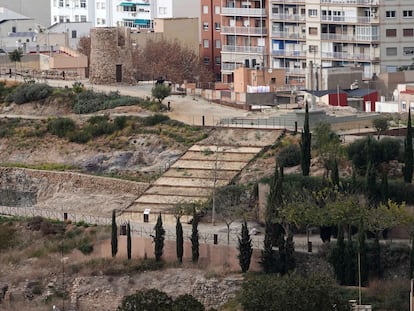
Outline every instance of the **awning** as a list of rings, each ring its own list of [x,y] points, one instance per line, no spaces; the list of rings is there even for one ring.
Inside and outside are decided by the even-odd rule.
[[[130,2],[124,2],[120,3],[120,6],[128,7],[132,7],[136,5],[135,4]]]
[[[144,19],[135,19],[134,22],[135,25],[146,25],[150,24],[150,20]]]

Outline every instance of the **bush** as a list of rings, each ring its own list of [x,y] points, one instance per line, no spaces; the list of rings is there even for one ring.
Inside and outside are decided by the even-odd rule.
[[[121,130],[125,128],[126,126],[127,121],[127,117],[125,116],[116,116],[114,120],[114,125],[117,130]]]
[[[128,106],[137,104],[139,101],[139,99],[127,96],[122,96],[117,92],[110,92],[109,94],[101,93],[97,93],[91,90],[87,90],[80,93],[78,93],[75,100],[72,108],[74,112],[78,114],[82,114],[91,113],[106,109],[112,109],[116,107],[123,106]]]
[[[11,93],[7,96],[6,101],[10,102],[14,102],[19,105],[22,104],[47,98],[47,97],[51,95],[53,91],[53,88],[46,84],[38,84],[27,83],[20,85]]]
[[[92,138],[91,134],[83,130],[79,131],[73,132],[68,135],[69,141],[81,144],[85,144],[86,143]]]
[[[160,114],[154,114],[154,115],[147,117],[143,119],[143,124],[146,126],[153,126],[167,121],[171,119],[168,116]]]
[[[75,123],[72,119],[68,118],[57,118],[53,119],[49,119],[47,128],[50,133],[57,136],[61,138],[66,137],[69,133],[74,131],[76,127]]]
[[[78,250],[80,250],[84,255],[88,255],[92,253],[94,248],[92,247],[94,246],[88,243],[85,243],[78,246]]]
[[[282,167],[290,167],[295,166],[300,164],[301,153],[300,148],[298,145],[294,144],[290,144],[282,149],[277,156],[277,160],[278,164]]]

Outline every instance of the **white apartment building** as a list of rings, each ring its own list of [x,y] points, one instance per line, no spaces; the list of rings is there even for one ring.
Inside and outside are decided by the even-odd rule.
[[[152,23],[155,18],[199,17],[200,11],[200,5],[198,1],[194,0],[49,0],[52,2],[51,7],[51,24],[66,22],[92,22],[95,27],[101,27],[124,26],[134,28],[147,28],[152,29]]]
[[[363,68],[364,78],[370,78],[375,74],[397,71],[400,66],[411,64],[414,53],[414,0],[253,0],[249,1],[239,0],[222,0],[222,72],[223,80],[231,81],[232,69],[249,64],[269,68],[285,68],[288,83],[293,84],[304,85],[305,76],[311,62],[313,63],[314,73],[319,72],[321,67],[356,66]]]

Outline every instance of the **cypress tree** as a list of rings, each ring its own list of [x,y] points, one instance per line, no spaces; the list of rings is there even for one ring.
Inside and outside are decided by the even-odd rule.
[[[376,177],[374,165],[373,165],[371,160],[369,160],[367,168],[365,182],[366,196],[368,203],[369,207],[374,207],[377,205],[376,186]]]
[[[294,270],[296,266],[296,264],[294,256],[294,250],[295,252],[294,245],[293,235],[290,231],[289,233],[286,240],[285,249],[285,268],[286,272],[289,272]]]
[[[344,232],[343,227],[344,226],[340,225],[338,227],[338,231],[337,242],[335,247],[333,251],[333,255],[332,262],[336,278],[341,285],[345,284],[345,251]]]
[[[381,248],[379,240],[379,232],[375,232],[375,235],[372,247],[372,257],[373,259],[371,265],[373,274],[377,277],[380,278],[382,277],[382,272],[381,253]]]
[[[358,238],[359,266],[359,268],[357,263],[357,269],[360,269],[361,281],[362,286],[366,286],[368,281],[368,263],[366,246],[365,237],[365,233],[364,226],[362,220],[361,220],[359,225]]]
[[[345,245],[344,260],[345,271],[344,280],[344,285],[346,285],[353,286],[357,284],[356,281],[357,272],[356,265],[356,255],[353,241],[350,238]]]
[[[115,210],[113,210],[112,213],[111,239],[111,251],[112,257],[115,257],[117,253],[118,249],[118,241],[117,230],[116,217]]]
[[[192,245],[192,262],[198,262],[199,256],[199,241],[198,226],[199,218],[194,207],[193,212],[192,231],[191,238],[190,238]]]
[[[261,257],[260,264],[262,267],[264,272],[267,273],[273,273],[277,272],[276,256],[273,250],[272,228],[272,227],[271,223],[267,222],[266,221],[265,230],[264,243],[264,247],[262,251],[261,252]]]
[[[413,172],[413,148],[412,137],[411,116],[411,108],[409,108],[406,138],[404,144],[404,170],[403,168],[404,176],[404,180],[407,184],[412,182]]]
[[[333,167],[331,173],[331,181],[334,186],[339,186],[340,181],[339,178],[339,172],[337,160],[335,158],[333,165]]]
[[[130,260],[132,256],[131,257],[132,251],[132,247],[131,230],[130,223],[128,220],[127,227],[127,256],[128,260]]]
[[[308,105],[306,102],[305,109],[305,117],[303,130],[301,136],[301,140],[300,144],[301,150],[301,164],[302,172],[303,176],[309,176],[310,169],[311,155],[311,135],[309,125],[309,112]]]
[[[386,172],[385,171],[382,173],[381,184],[381,200],[383,204],[388,204],[389,194],[388,181],[388,177]]]
[[[155,244],[154,248],[154,252],[156,261],[160,261],[163,253],[165,231],[163,227],[161,213],[160,213],[157,219],[157,222],[154,228],[155,232],[155,236],[153,236],[154,244]]]
[[[238,257],[240,266],[243,273],[247,272],[249,269],[252,254],[253,250],[252,245],[252,240],[251,240],[248,228],[246,221],[242,224],[241,233],[241,237],[238,237],[238,245],[239,253]]]
[[[177,217],[176,226],[176,248],[177,258],[180,263],[182,263],[183,253],[183,230],[182,225],[180,219],[180,217]]]

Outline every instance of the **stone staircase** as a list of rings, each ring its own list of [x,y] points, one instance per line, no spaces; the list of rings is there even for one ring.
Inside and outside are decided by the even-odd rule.
[[[204,144],[201,142],[191,147],[159,178],[132,204],[122,212],[122,215],[131,220],[140,222],[144,221],[144,212],[149,213],[148,222],[154,222],[159,213],[163,214],[165,220],[173,221],[173,215],[176,206],[181,203],[191,203],[205,201],[210,197],[215,187],[220,187],[229,184],[233,179],[247,165],[267,146],[275,142],[282,132],[279,130],[273,130],[274,134],[271,142],[264,140],[258,143],[247,145],[242,139],[238,140],[236,139],[231,143],[215,145],[208,141]]]

